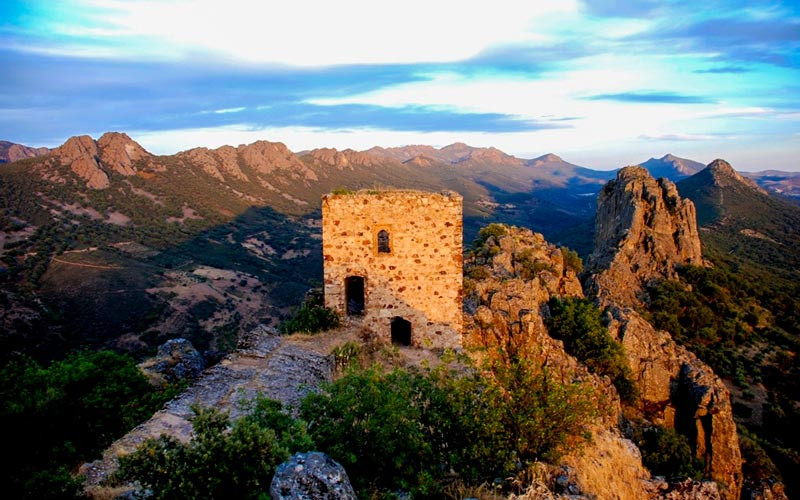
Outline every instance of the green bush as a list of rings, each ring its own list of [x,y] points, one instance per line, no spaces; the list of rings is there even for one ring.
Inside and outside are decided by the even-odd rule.
[[[564,264],[566,268],[571,269],[577,274],[583,270],[583,262],[581,258],[577,252],[566,247],[561,247],[560,249],[564,260]]]
[[[11,498],[26,498],[65,497],[77,491],[76,482],[69,473],[80,461],[91,459],[115,439],[134,426],[147,418],[180,389],[176,385],[159,391],[149,384],[131,358],[109,351],[75,353],[46,367],[26,356],[20,356],[9,361],[0,371],[0,426],[14,431],[8,432],[4,442],[5,450],[15,458],[1,469],[0,480]]]
[[[307,296],[303,304],[294,313],[292,317],[279,325],[280,332],[284,334],[289,334],[298,332],[303,333],[315,333],[338,327],[340,324],[340,319],[339,315],[335,310],[325,307],[322,302],[322,294],[312,290]]]
[[[641,451],[643,464],[654,474],[676,478],[684,478],[701,479],[704,475],[705,464],[703,460],[694,457],[687,438],[672,429],[661,427],[652,427],[638,432],[636,438],[637,444]]]
[[[376,368],[350,372],[330,385],[325,393],[307,396],[300,413],[309,423],[309,431],[320,448],[342,464],[361,493],[402,489],[420,497],[437,497],[446,478],[455,473],[462,480],[476,484],[516,472],[516,465],[556,455],[559,448],[573,436],[581,436],[587,420],[593,416],[596,408],[585,388],[576,383],[563,384],[544,371],[535,369],[524,361],[517,361],[508,367],[497,366],[494,377],[460,376],[442,369],[423,374],[396,369],[384,374]]]
[[[150,499],[200,499],[204,498],[261,499],[268,498],[267,494],[275,468],[293,452],[313,450],[313,444],[306,432],[304,423],[293,419],[281,409],[280,403],[263,398],[259,398],[249,405],[247,414],[231,424],[227,415],[213,409],[196,409],[192,422],[195,437],[186,445],[171,437],[163,436],[158,439],[149,439],[134,453],[120,459],[120,467],[116,475],[117,480],[134,481],[151,493]]]
[[[548,304],[552,315],[547,322],[548,330],[553,337],[563,340],[566,351],[583,363],[594,373],[609,376],[624,401],[632,404],[637,396],[637,391],[621,344],[611,337],[603,323],[601,312],[590,300],[581,298],[552,298]]]

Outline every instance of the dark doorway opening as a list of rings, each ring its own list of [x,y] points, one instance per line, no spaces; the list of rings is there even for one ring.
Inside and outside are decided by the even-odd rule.
[[[345,287],[346,311],[347,315],[363,315],[365,306],[364,282],[364,278],[359,276],[352,276],[345,279]]]
[[[411,346],[411,323],[401,317],[394,317],[391,321],[391,343],[406,346]]]

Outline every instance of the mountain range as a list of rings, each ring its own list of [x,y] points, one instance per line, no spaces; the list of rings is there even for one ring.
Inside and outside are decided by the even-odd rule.
[[[65,345],[109,346],[134,351],[149,348],[176,334],[193,339],[212,356],[226,350],[238,332],[260,322],[277,323],[321,275],[320,195],[339,189],[413,188],[434,191],[445,189],[457,191],[464,197],[464,242],[471,243],[480,227],[494,221],[531,228],[553,242],[587,254],[591,250],[597,192],[616,172],[593,170],[570,163],[553,154],[523,160],[493,148],[475,148],[459,142],[442,148],[422,145],[354,151],[323,148],[294,154],[283,143],[260,141],[247,145],[192,149],[167,156],[152,155],[124,133],[108,133],[96,140],[86,136],[73,137],[52,151],[2,143],[6,158],[26,157],[0,167],[0,267],[3,301],[4,353],[19,349],[61,352]],[[709,182],[699,163],[669,155],[641,164],[670,179],[681,179],[681,194],[697,199],[700,224],[717,224],[720,202],[711,192],[703,199],[698,187]],[[747,184],[748,188],[771,201],[768,210],[790,212],[784,203]],[[767,236],[756,243],[784,242],[779,235]],[[735,238],[754,238],[743,226]],[[783,269],[795,261],[780,261]],[[64,316],[64,310],[81,312]]]

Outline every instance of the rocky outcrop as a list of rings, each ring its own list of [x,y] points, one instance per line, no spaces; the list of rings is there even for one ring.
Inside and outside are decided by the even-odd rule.
[[[137,171],[134,165],[137,161],[147,158],[151,156],[146,150],[124,133],[112,132],[107,132],[96,142],[100,153],[100,160],[103,165],[124,176],[130,176],[135,175]]]
[[[645,285],[653,281],[676,277],[675,265],[703,263],[693,203],[680,199],[673,183],[664,179],[655,180],[641,167],[627,167],[618,173],[616,180],[609,182],[599,195],[595,249],[588,266],[591,273],[586,288],[606,310],[610,319],[609,330],[623,345],[640,394],[640,408],[646,417],[658,424],[673,427],[689,437],[696,455],[706,461],[708,475],[720,485],[720,496],[727,500],[739,499],[742,479],[742,462],[728,389],[710,368],[692,353],[675,343],[667,332],[658,331],[636,311],[641,307]]]
[[[465,270],[465,347],[488,347],[490,352],[520,353],[549,369],[550,373],[569,381],[578,380],[592,389],[604,411],[591,428],[592,440],[576,450],[570,450],[561,460],[561,471],[556,474],[554,490],[566,498],[613,498],[621,500],[637,500],[651,496],[650,474],[643,466],[638,448],[617,429],[621,411],[619,397],[609,380],[590,373],[585,367],[565,351],[562,340],[551,338],[544,323],[549,312],[547,304],[552,297],[582,297],[583,293],[575,271],[568,266],[560,249],[544,240],[543,236],[525,229],[492,225],[493,234],[469,254]]]
[[[260,174],[268,174],[276,170],[284,170],[290,178],[306,182],[319,180],[316,173],[300,161],[282,142],[270,142],[261,140],[246,146],[241,146],[237,148],[242,159],[245,164]]]
[[[87,187],[98,190],[107,188],[110,185],[107,173],[101,168],[99,161],[97,145],[93,139],[87,135],[69,138],[62,146],[54,150],[56,158],[59,159],[62,165],[69,165],[72,171],[86,182]]]
[[[505,233],[488,237],[480,248],[474,250],[466,261],[466,270],[464,306],[465,311],[464,346],[502,346],[506,352],[527,351],[534,346],[543,348],[542,356],[547,357],[549,352],[564,352],[561,342],[549,337],[544,322],[544,316],[547,302],[553,297],[575,296],[582,297],[583,293],[575,271],[565,265],[563,255],[559,248],[545,241],[543,236],[530,230],[496,225]]]
[[[341,170],[347,169],[353,170],[355,166],[375,167],[381,163],[376,157],[364,152],[358,152],[351,149],[346,149],[342,151],[332,148],[315,149],[303,156],[303,159],[316,166],[331,167]]]
[[[179,338],[170,340],[159,346],[156,356],[141,363],[139,367],[155,385],[162,385],[166,383],[195,378],[200,374],[205,367],[205,362],[203,357],[187,339]]]
[[[126,176],[136,175],[135,163],[151,156],[147,151],[125,134],[111,132],[105,134],[96,142],[88,135],[73,137],[69,139],[61,146],[53,151],[55,157],[61,164],[70,166],[71,170],[86,182],[87,187],[99,190],[108,188],[110,184],[109,173],[114,172]]]
[[[292,179],[307,184],[311,181],[318,181],[317,174],[297,158],[283,143],[260,140],[247,145],[240,145],[236,147],[226,146],[211,150],[204,148],[196,148],[176,154],[181,159],[189,166],[198,166],[209,175],[220,181],[224,182],[227,176],[242,181],[260,180],[262,185],[266,178],[272,180],[276,172],[281,172],[280,178]]]
[[[701,265],[703,261],[694,205],[689,199],[681,199],[674,184],[670,180],[652,178],[643,167],[626,167],[619,171],[616,179],[609,182],[601,191],[598,198],[594,251],[589,259],[587,270],[593,274],[588,291],[597,297],[603,306],[611,304],[633,306],[640,303],[640,294],[646,284],[653,280],[676,277],[675,266],[679,264]]]
[[[311,452],[307,453],[297,453],[278,466],[273,477],[269,492],[272,499],[277,500],[304,500],[308,499],[323,500],[356,500],[356,496],[346,472],[342,466],[325,454],[320,452]]]

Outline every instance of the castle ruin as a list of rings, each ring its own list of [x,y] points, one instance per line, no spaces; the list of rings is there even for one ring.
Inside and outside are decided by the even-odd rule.
[[[383,190],[324,195],[322,199],[322,217],[325,305],[362,324],[388,343],[426,347],[461,347],[462,325],[462,196],[453,192],[432,193],[406,190]]]

